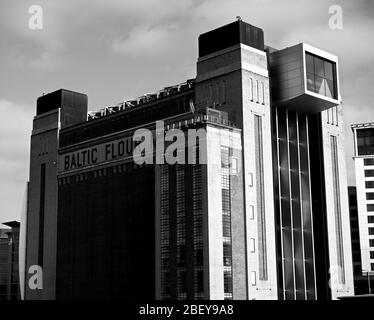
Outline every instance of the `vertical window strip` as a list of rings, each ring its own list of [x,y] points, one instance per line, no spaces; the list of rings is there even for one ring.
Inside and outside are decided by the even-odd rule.
[[[194,218],[193,225],[193,236],[194,258],[194,299],[204,299],[204,290],[203,267],[203,246],[202,213],[202,192],[201,169],[200,165],[193,165],[192,170],[193,186],[192,184],[193,210],[193,214]]]
[[[345,282],[345,276],[344,255],[343,246],[342,225],[341,212],[340,193],[339,172],[338,165],[338,161],[337,136],[330,136],[331,146],[332,173],[333,183],[334,202],[335,216],[336,239],[337,245],[337,259],[339,269],[338,271],[339,279],[339,283],[344,284]]]
[[[297,142],[298,148],[297,146],[298,156],[298,160],[299,182],[300,204],[301,222],[301,226],[302,246],[303,266],[303,270],[304,292],[304,296],[306,301],[307,299],[307,283],[306,278],[305,259],[306,261],[305,254],[305,248],[304,237],[305,233],[304,224],[304,215],[302,203],[307,199],[303,199],[302,184],[302,173],[300,155],[300,143],[301,145],[300,136],[300,130],[302,130],[302,128],[300,128],[299,121],[299,115],[300,114],[296,113],[297,133]]]
[[[279,116],[278,107],[275,107],[275,114],[276,128],[277,160],[277,166],[278,182],[277,180],[278,186],[278,190],[279,212],[279,216],[280,226],[283,226],[282,212],[281,193],[281,176],[280,153],[280,131]],[[280,230],[281,253],[282,261],[281,265],[282,269],[282,296],[285,301],[286,298],[286,294],[285,271],[285,267],[283,259],[284,259],[284,236],[282,230]]]
[[[251,77],[249,80],[249,97],[252,102],[253,100],[253,80]]]
[[[46,182],[46,165],[47,164],[43,163],[40,168],[40,193],[39,198],[40,196],[39,217],[39,229],[38,250],[38,265],[42,267],[43,267],[44,253],[44,227],[45,205],[45,194],[46,186],[45,188]]]
[[[264,153],[263,155],[262,117],[258,115],[254,115],[255,145],[256,173],[256,185],[257,211],[258,233],[259,262],[259,280],[268,280],[267,262],[266,239],[266,229],[265,212],[264,189],[264,166],[263,161]]]
[[[170,297],[170,247],[169,230],[170,226],[169,215],[169,180],[168,165],[160,165],[160,173],[161,177],[160,182],[160,193],[161,203],[160,207],[161,211],[161,270],[161,299],[169,299]]]
[[[233,298],[232,268],[232,260],[231,217],[231,210],[230,187],[230,174],[229,170],[230,160],[230,151],[229,147],[221,147],[221,183],[222,205],[222,222],[223,242],[222,246],[223,254],[223,260],[222,264],[224,268],[224,299],[228,300]]]
[[[186,227],[185,204],[185,190],[184,185],[185,181],[184,176],[184,165],[176,165],[176,204],[177,226],[177,279],[178,284],[177,287],[177,291],[178,299],[187,299],[186,286]]]

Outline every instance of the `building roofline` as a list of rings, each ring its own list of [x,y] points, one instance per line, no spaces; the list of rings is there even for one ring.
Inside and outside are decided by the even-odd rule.
[[[366,122],[368,123],[363,123],[351,124],[351,128],[352,130],[356,129],[369,128],[374,128],[374,122]]]

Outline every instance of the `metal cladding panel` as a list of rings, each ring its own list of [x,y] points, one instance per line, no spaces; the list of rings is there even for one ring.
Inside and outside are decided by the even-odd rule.
[[[241,43],[253,47],[262,51],[264,50],[264,35],[263,30],[259,28],[246,23],[242,21],[237,21],[200,35],[199,38],[199,57],[201,57],[212,53],[235,45]]]

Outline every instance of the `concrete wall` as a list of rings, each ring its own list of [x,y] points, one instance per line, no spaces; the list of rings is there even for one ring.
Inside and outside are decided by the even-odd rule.
[[[216,83],[225,83],[225,85],[217,88],[224,88],[225,92],[216,94],[216,96],[225,98],[217,101],[215,108],[228,112],[228,119],[237,123],[242,132],[241,140],[242,144],[243,173],[238,183],[243,185],[243,191],[244,213],[235,213],[238,217],[242,214],[245,221],[245,251],[243,261],[246,261],[246,271],[242,274],[237,272],[233,274],[234,282],[238,286],[234,291],[234,299],[277,299],[277,293],[274,212],[271,139],[269,77],[267,67],[267,57],[265,52],[240,44],[200,58],[197,64],[196,107],[202,109],[212,104],[212,88],[216,87]],[[255,167],[254,120],[255,114],[262,117],[262,131],[264,162],[264,190],[266,241],[266,256],[268,271],[266,280],[259,280],[258,233],[257,207],[256,171]],[[208,215],[214,215],[221,205],[219,191],[213,184],[221,182],[214,175],[219,168],[214,166],[208,162],[208,190],[208,202],[211,201],[208,211]],[[217,294],[221,288],[221,272],[218,271],[211,274],[210,282],[217,278],[217,287],[213,288]],[[256,245],[255,252],[249,252],[249,246],[253,238]],[[246,280],[246,288],[240,288],[237,278]],[[212,137],[212,150],[219,147],[218,141],[214,142],[217,138]],[[217,225],[213,224],[211,228],[218,231],[221,226],[217,216]],[[242,247],[233,246],[233,250],[241,251]],[[211,155],[211,161],[216,160],[217,155]],[[258,82],[258,97],[257,96],[255,86]],[[213,272],[215,261],[211,261]],[[256,215],[251,219],[252,212]],[[217,252],[220,258],[222,253]],[[208,155],[210,150],[208,145]],[[245,295],[243,290],[247,291]]]
[[[354,294],[353,272],[352,259],[349,209],[348,200],[347,177],[345,160],[344,141],[343,116],[343,107],[340,105],[335,108],[327,110],[322,113],[322,122],[323,144],[325,180],[327,220],[330,269],[330,284],[332,299],[336,299],[340,296],[348,296]],[[344,276],[345,280],[344,283],[339,283],[337,265],[338,267],[337,227],[335,217],[334,190],[332,159],[331,140],[332,135],[337,137],[338,160],[339,186],[339,194],[341,210],[341,225],[343,240]]]
[[[55,299],[56,263],[57,218],[57,181],[56,177],[57,167],[57,152],[60,110],[56,109],[47,113],[42,114],[34,118],[33,130],[31,138],[30,169],[29,198],[28,197],[27,224],[26,273],[25,282],[26,286],[25,295],[25,299]],[[29,280],[32,275],[27,273],[31,265],[38,265],[39,245],[40,207],[41,163],[45,163],[46,168],[45,183],[45,201],[44,224],[43,263],[43,290],[37,289],[31,290],[28,284]]]

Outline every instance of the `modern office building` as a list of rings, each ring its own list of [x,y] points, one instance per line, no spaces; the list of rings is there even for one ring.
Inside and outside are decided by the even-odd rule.
[[[363,273],[371,272],[374,277],[374,123],[352,124],[351,126],[353,131],[355,148],[354,149],[354,156],[357,196],[357,204],[359,228],[362,266]]]
[[[4,229],[0,229],[0,300],[16,300],[20,299],[19,272],[19,267],[18,269],[19,261],[18,257],[19,239],[19,233],[20,223],[17,221],[4,222],[3,225],[10,228]]]
[[[341,103],[337,57],[308,45],[300,44],[281,50],[265,47],[263,30],[240,20],[200,35],[196,78],[87,115],[87,96],[62,89],[38,98],[31,140],[30,182],[28,192],[26,266],[38,265],[43,268],[43,289],[31,290],[26,286],[26,299],[330,299],[353,294],[353,277]],[[139,129],[149,129],[152,134],[151,152],[144,164],[134,162],[133,154],[140,142],[135,141],[134,134]],[[182,149],[183,161],[174,164],[164,159],[164,154],[156,151],[166,148],[165,157],[174,140],[168,135],[173,133],[186,142]]]

